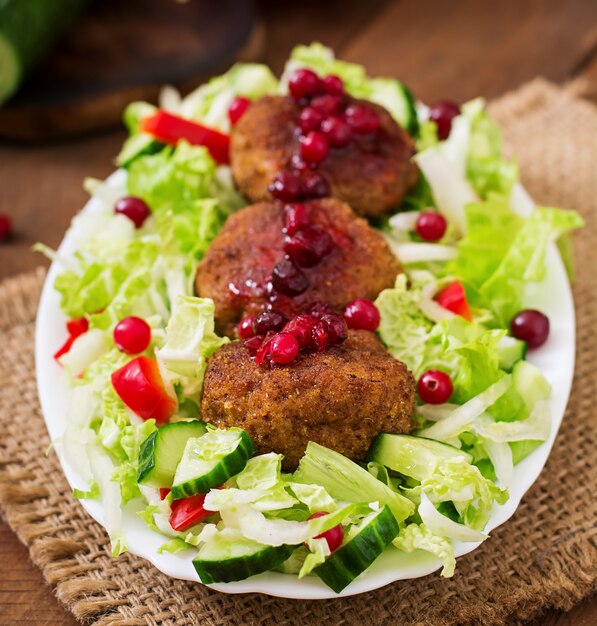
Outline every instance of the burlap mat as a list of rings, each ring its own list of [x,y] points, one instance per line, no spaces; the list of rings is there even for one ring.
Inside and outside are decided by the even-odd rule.
[[[587,218],[587,226],[575,239],[578,273],[575,294],[578,323],[578,357],[572,399],[547,467],[510,521],[492,533],[492,538],[473,553],[459,560],[455,578],[446,581],[436,574],[417,580],[399,582],[371,593],[345,599],[325,601],[291,601],[254,594],[235,596],[215,592],[196,584],[170,579],[141,559],[128,555],[113,560],[104,531],[87,515],[71,494],[54,454],[44,455],[49,442],[38,404],[33,363],[34,317],[44,275],[42,271],[7,281],[0,287],[0,413],[2,420],[0,499],[5,519],[29,548],[32,556],[58,597],[81,621],[97,624],[205,625],[244,624],[352,624],[387,623],[409,625],[512,624],[536,615],[550,607],[568,608],[597,588],[596,516],[597,504],[595,494],[597,455],[595,432],[597,386],[595,372],[596,361],[597,259],[597,108],[543,81],[536,81],[492,104],[492,113],[504,126],[507,144],[520,157],[523,179],[532,195],[543,202],[578,209]]]

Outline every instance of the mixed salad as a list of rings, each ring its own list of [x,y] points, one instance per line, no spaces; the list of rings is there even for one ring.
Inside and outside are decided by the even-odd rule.
[[[455,565],[453,541],[478,542],[488,538],[484,529],[494,507],[506,502],[514,466],[550,435],[549,385],[540,371],[525,359],[525,351],[547,340],[549,320],[537,311],[522,311],[525,286],[544,277],[546,247],[555,239],[565,246],[568,231],[583,225],[577,213],[530,204],[518,185],[518,165],[503,156],[499,130],[478,98],[460,107],[447,103],[431,108],[414,101],[406,86],[391,78],[369,78],[362,66],[335,59],[330,49],[316,44],[294,48],[280,81],[264,65],[240,63],[183,98],[171,88],[163,91],[159,109],[141,101],[128,106],[124,119],[130,133],[116,162],[126,173],[120,188],[89,178],[84,184],[103,209],[78,215],[72,223],[79,249],[67,259],[40,245],[62,268],[55,284],[67,322],[68,339],[55,355],[73,386],[65,433],[57,445],[89,487],[75,496],[101,500],[114,556],[128,549],[122,526],[123,506],[133,507],[152,530],[164,536],[163,552],[191,551],[196,569],[203,583],[238,580],[270,569],[304,577],[314,574],[339,593],[385,550],[427,550],[443,563],[442,576],[453,576]],[[257,454],[250,438],[242,429],[217,429],[202,421],[199,409],[207,358],[229,340],[214,333],[214,302],[192,295],[196,266],[230,214],[248,203],[235,189],[227,162],[229,130],[255,98],[271,93],[287,93],[289,74],[302,67],[340,78],[349,94],[382,104],[416,141],[415,160],[422,174],[415,188],[389,219],[376,223],[406,271],[375,302],[380,314],[379,337],[392,355],[407,364],[417,380],[416,430],[412,435],[380,434],[363,465],[311,441],[295,473],[283,473],[279,453]]]

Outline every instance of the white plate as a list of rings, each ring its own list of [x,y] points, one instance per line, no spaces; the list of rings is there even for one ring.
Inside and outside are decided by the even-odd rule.
[[[525,304],[543,310],[550,318],[551,330],[549,340],[542,348],[529,352],[528,359],[540,368],[554,388],[550,402],[553,428],[549,439],[516,467],[509,500],[504,506],[496,506],[486,529],[490,531],[505,522],[516,510],[522,497],[539,475],[547,459],[565,410],[571,386],[574,365],[575,319],[571,292],[564,267],[556,249],[552,244],[547,253],[547,278],[528,291]],[[70,391],[61,369],[55,362],[52,355],[65,338],[65,318],[59,308],[59,296],[52,286],[60,269],[55,262],[50,269],[42,292],[36,325],[36,367],[40,400],[50,438],[57,443],[56,450],[70,486],[81,488],[85,486],[80,477],[64,459],[59,442],[64,430]],[[158,554],[157,550],[165,541],[164,537],[148,529],[145,524],[134,512],[134,503],[130,503],[122,519],[130,552],[148,560],[168,576],[195,581],[199,580],[191,562],[195,551],[190,550],[174,555],[168,553]],[[436,558],[424,552],[405,554],[390,547],[370,568],[339,595],[347,596],[375,589],[397,580],[425,576],[437,570],[441,565]],[[259,592],[274,596],[303,599],[322,599],[339,597],[315,576],[299,580],[294,576],[269,572],[239,582],[210,585],[215,589],[228,593]],[[102,503],[82,499],[81,504],[98,523],[103,524]],[[70,257],[77,246],[72,231],[68,231],[59,249],[61,256]],[[455,556],[461,556],[475,549],[479,543],[455,543]],[[117,172],[108,179],[111,186],[122,187],[124,179],[124,172]],[[83,211],[98,211],[97,201],[90,200]]]

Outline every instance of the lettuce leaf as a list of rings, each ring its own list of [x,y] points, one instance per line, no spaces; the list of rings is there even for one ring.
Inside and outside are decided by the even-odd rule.
[[[443,566],[441,574],[444,577],[452,577],[454,573],[456,562],[452,543],[447,539],[430,531],[424,524],[409,524],[400,530],[399,535],[394,539],[393,543],[394,547],[405,552],[412,552],[416,550],[424,550],[434,555],[442,562]]]

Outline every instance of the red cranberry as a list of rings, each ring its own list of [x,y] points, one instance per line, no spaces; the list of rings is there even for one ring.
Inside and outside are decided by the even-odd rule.
[[[294,296],[301,294],[309,287],[309,281],[306,275],[288,258],[284,258],[276,264],[272,271],[272,275],[271,280],[273,288],[277,291],[285,295]]]
[[[286,322],[286,318],[281,314],[275,311],[263,311],[256,316],[253,321],[253,333],[256,335],[261,335],[266,334],[269,332],[280,330]]]
[[[344,539],[344,530],[341,524],[339,524],[314,537],[316,539],[324,538],[327,542],[330,552],[333,552],[341,546]],[[327,512],[318,512],[313,514],[308,518],[309,520],[321,517],[327,515]]]
[[[334,314],[336,313],[333,308],[329,305],[325,303],[317,301],[311,304],[307,309],[307,313],[319,321],[325,314]]]
[[[115,204],[114,209],[116,213],[123,214],[133,222],[136,228],[140,228],[143,224],[150,214],[150,210],[147,204],[140,198],[131,196],[127,196],[119,199]]]
[[[296,172],[300,174],[307,170],[311,170],[313,167],[317,167],[317,164],[309,164],[304,161],[298,153],[294,153],[291,157],[290,161],[290,165]]]
[[[270,357],[271,342],[276,335],[272,334],[265,337],[256,352],[255,357],[255,361],[257,365],[261,365],[264,361]]]
[[[380,127],[381,122],[377,113],[374,109],[367,105],[359,103],[353,103],[347,107],[344,114],[347,122],[356,133],[363,134],[371,133],[377,131]]]
[[[314,326],[312,333],[312,341],[317,352],[321,352],[325,350],[328,346],[330,342],[329,340],[328,329],[327,324],[321,320]]]
[[[244,345],[252,356],[256,356],[257,352],[261,346],[265,338],[263,335],[258,335],[244,341]]]
[[[288,85],[289,91],[293,98],[299,99],[313,95],[319,91],[321,87],[321,82],[316,73],[308,69],[302,68],[296,70],[290,75]]]
[[[291,333],[283,332],[273,336],[269,347],[269,351],[271,359],[274,363],[281,364],[287,364],[295,360],[298,355],[299,349],[299,344],[296,338]]]
[[[308,226],[296,232],[293,236],[286,236],[284,243],[284,250],[297,265],[301,267],[313,267],[332,251],[334,246],[333,241],[329,234],[322,228]]]
[[[12,233],[12,222],[9,216],[0,214],[0,241],[7,241],[11,237]]]
[[[443,215],[437,212],[425,211],[418,216],[416,223],[416,233],[423,239],[427,241],[434,242],[439,241],[445,234],[447,227],[447,222]]]
[[[339,96],[326,94],[315,98],[311,101],[311,107],[325,116],[330,116],[336,114],[340,111],[342,103],[342,98]]]
[[[423,402],[431,404],[441,404],[448,401],[453,391],[453,384],[449,375],[442,371],[438,370],[428,370],[420,377],[417,386],[418,393]]]
[[[241,319],[238,328],[238,332],[241,339],[248,339],[254,336],[255,334],[253,326],[254,324],[254,315],[247,315]]]
[[[516,338],[525,341],[530,348],[536,348],[544,344],[548,337],[550,329],[550,325],[548,317],[540,311],[534,310],[524,310],[515,315],[512,320],[510,327],[512,335]]]
[[[300,347],[302,348],[310,346],[312,342],[312,332],[314,327],[317,323],[317,321],[313,316],[306,314],[301,314],[291,320],[284,326],[283,331],[292,334],[297,340]]]
[[[325,324],[328,336],[328,343],[331,345],[342,343],[348,336],[348,330],[346,322],[342,316],[334,313],[335,314],[324,314],[321,319],[321,323]]]
[[[123,319],[116,325],[113,332],[113,336],[115,343],[119,350],[127,354],[138,354],[144,352],[148,347],[151,341],[151,330],[146,321],[138,317],[131,316]]]
[[[273,197],[284,202],[291,202],[299,197],[301,189],[299,176],[290,172],[284,171],[277,174],[268,188]]]
[[[322,79],[321,83],[324,91],[328,94],[335,95],[343,95],[345,90],[344,85],[342,79],[335,75],[328,75]]]
[[[330,151],[326,137],[320,131],[312,131],[300,138],[300,155],[303,160],[308,163],[319,163],[325,159]]]
[[[329,117],[324,120],[321,125],[321,130],[327,138],[328,142],[332,147],[341,148],[349,144],[352,138],[353,132],[348,123],[337,117]]]
[[[295,234],[299,230],[309,225],[310,224],[309,213],[305,204],[299,203],[287,205],[284,210],[284,229],[287,234],[291,236]]]
[[[451,131],[452,123],[453,118],[460,114],[460,108],[456,103],[449,101],[442,101],[431,106],[429,114],[429,118],[436,123],[437,127],[438,137],[441,141],[447,139]]]
[[[317,173],[308,171],[309,172],[303,172],[301,176],[301,195],[305,198],[321,198],[329,195],[330,191],[328,182],[324,177]]]
[[[251,103],[250,99],[243,97],[236,97],[231,103],[228,110],[228,115],[231,125],[234,126],[244,114],[248,109]]]
[[[307,107],[301,111],[299,122],[299,127],[304,132],[319,130],[321,124],[324,118],[324,114],[322,112],[311,107]]]
[[[371,331],[375,331],[378,327],[380,322],[380,314],[375,304],[370,300],[363,298],[357,298],[347,305],[344,311],[344,317],[349,328],[354,329],[359,329]]]

